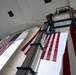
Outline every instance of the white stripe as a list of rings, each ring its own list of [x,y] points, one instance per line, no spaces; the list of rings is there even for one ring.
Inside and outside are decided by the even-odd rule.
[[[71,75],[76,75],[76,58],[74,50],[74,48],[72,40],[70,31],[69,30],[68,41],[68,49],[69,57],[70,61],[69,59],[70,63],[70,65]]]
[[[31,46],[29,44],[27,47],[23,52],[25,54]]]
[[[31,46],[29,45],[35,42],[34,41],[37,39],[35,38],[39,35],[37,35],[27,47],[23,52],[24,52],[24,54],[28,51]]]
[[[44,49],[45,43],[44,43],[46,36],[46,34],[44,33],[40,43],[41,43],[41,44]]]
[[[51,51],[50,60],[53,60],[54,53],[56,42],[58,34],[55,34],[55,37],[52,49]]]
[[[59,75],[63,75],[63,61],[62,63],[60,73]]]
[[[50,46],[50,44],[53,38],[54,34],[52,34],[50,39],[49,42],[48,46],[46,50],[46,52],[44,58],[45,60],[47,57]],[[50,35],[49,34],[49,36],[50,36]]]
[[[47,37],[44,42],[45,43],[44,47],[45,47],[49,37],[49,35],[46,35]]]

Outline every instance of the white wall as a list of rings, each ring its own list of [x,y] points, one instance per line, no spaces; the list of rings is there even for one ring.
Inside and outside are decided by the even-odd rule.
[[[17,0],[23,12],[26,17],[27,20],[29,24],[33,24],[34,20],[34,18],[32,14],[32,10],[31,12],[30,7],[27,0]]]
[[[45,4],[44,1],[45,0],[27,0],[30,8],[30,10],[34,19],[34,22],[37,23],[37,24],[42,22],[43,23],[46,19],[46,15],[50,14],[51,13],[55,12],[55,11],[57,7],[61,7],[64,6],[69,5],[69,0],[52,0],[52,2],[50,3]]]
[[[23,12],[17,0],[0,0],[0,38],[2,36],[16,32],[26,28],[29,27],[26,17],[23,13]],[[8,10],[9,12],[10,10],[14,13],[14,17],[10,18],[8,14]]]
[[[64,6],[69,4],[69,0],[52,0],[52,2],[50,3],[45,4],[44,1],[45,0],[0,0],[0,37],[4,36],[5,35],[13,33],[21,30],[26,29],[30,27],[31,27],[43,24],[46,19],[46,15],[51,14],[49,13],[55,12],[56,8],[59,7]],[[15,16],[11,18],[9,16],[7,13],[8,11],[12,10]]]
[[[76,11],[76,0],[70,0],[70,6],[74,8]]]

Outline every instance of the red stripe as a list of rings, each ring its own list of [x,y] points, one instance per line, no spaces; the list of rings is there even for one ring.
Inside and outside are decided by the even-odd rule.
[[[58,47],[59,41],[60,33],[58,33],[57,40],[56,41],[54,53],[53,60],[54,61],[56,62],[57,57]]]
[[[71,75],[70,72],[70,64],[68,52],[68,42],[66,45],[65,52],[63,56],[63,75]]]
[[[12,35],[7,39],[6,40],[0,47],[0,57],[3,53],[14,41],[10,42],[8,41],[15,35]]]
[[[18,34],[14,34],[12,35],[7,39],[6,40],[0,47],[0,55],[2,55],[5,50],[17,39],[10,41],[15,35],[16,35]]]
[[[4,52],[4,51],[8,49],[8,47],[14,42],[7,42],[6,44],[1,47],[0,48],[0,57]]]
[[[54,33],[53,37],[52,41],[51,41],[49,50],[47,55],[46,60],[50,60],[50,57],[53,45],[56,33],[55,35]]]
[[[71,25],[70,30],[71,36],[74,48],[75,54],[76,56],[76,27],[72,26]]]
[[[48,34],[49,37],[47,41],[45,48],[44,46],[44,51],[42,52],[41,59],[43,59],[45,55],[49,42],[49,41],[51,37],[51,35],[49,36]]]
[[[24,45],[24,47],[20,50],[23,51],[27,48],[27,47],[34,39],[37,35],[39,31],[41,28],[40,28],[36,34],[31,38],[29,42]]]
[[[26,56],[28,53],[31,48],[32,47],[30,47],[25,54]]]
[[[46,42],[46,38],[47,40],[48,36],[47,34],[44,41],[44,45]]]

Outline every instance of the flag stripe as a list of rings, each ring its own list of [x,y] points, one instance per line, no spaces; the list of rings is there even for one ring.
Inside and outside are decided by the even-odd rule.
[[[31,41],[29,41],[25,44],[21,50],[22,51],[24,51],[31,43],[38,34],[40,29],[42,28],[40,28],[36,34],[29,40]]]
[[[44,50],[42,54],[41,59],[43,59],[47,49],[49,42],[49,41],[51,37],[51,35],[49,36],[48,34],[49,37],[47,41],[46,46],[45,45]]]
[[[58,48],[59,42],[60,37],[59,39],[60,35],[60,33],[54,33],[56,34],[52,34],[48,35],[44,34],[40,42],[41,43],[43,44],[44,48],[43,53],[42,51],[41,59],[49,60],[56,61],[57,57]],[[26,44],[23,48],[22,51],[24,51],[24,54],[27,55],[31,47],[30,45],[35,38],[38,33],[38,31],[27,44],[26,42]],[[24,49],[24,47],[25,47],[25,48]]]
[[[24,54],[29,50],[30,46],[31,45],[27,46],[27,47],[24,51],[23,50]]]
[[[46,46],[46,42],[47,38],[46,40],[47,35],[44,33],[40,42],[43,48],[44,48],[45,44]]]
[[[27,55],[29,51],[31,48],[31,47],[26,51],[25,55]]]
[[[6,40],[0,47],[0,57],[6,49],[13,43],[8,41],[14,36],[12,35],[7,39]]]
[[[49,50],[47,55],[46,60],[50,60],[50,57],[53,45],[55,37],[55,35],[54,33],[53,37],[52,41],[51,41]]]
[[[44,58],[46,60],[47,55],[50,47],[50,42],[52,41],[53,35],[53,33],[50,38],[49,43],[47,46],[46,51]]]
[[[67,42],[64,55],[63,56],[63,75],[71,75],[70,72],[70,64],[68,51],[68,42]]]
[[[54,61],[56,62],[58,49],[59,41],[60,33],[58,33],[57,40],[56,41],[54,53],[53,60]]]
[[[69,31],[68,38],[66,45],[65,52],[63,56],[63,65],[62,63],[63,67],[62,66],[63,73],[61,74],[60,75],[64,74],[62,75],[75,75],[76,73],[75,74],[76,68],[75,63],[76,65],[76,39],[75,41],[76,37],[76,28],[73,26],[71,26]]]
[[[74,48],[75,54],[76,56],[76,40],[75,42],[76,36],[76,27],[71,26],[70,29],[71,36]]]
[[[60,33],[56,33],[56,34],[47,35],[49,36],[47,40],[46,44],[42,53],[41,58],[42,59],[55,61],[56,63],[58,49],[59,41],[60,37],[59,39],[60,35]]]
[[[54,60],[53,59],[55,48],[56,41],[57,39],[57,35],[58,35],[57,33],[54,39],[54,42],[52,48],[50,58],[50,60]]]
[[[45,34],[44,33],[43,38],[41,41],[41,42],[44,46],[46,44],[46,40],[48,36]],[[31,47],[30,44],[29,45],[24,51],[25,55],[27,55]],[[38,36],[36,36],[32,42],[31,43],[35,41],[35,38]],[[45,41],[44,42],[44,40],[45,40]]]
[[[48,37],[48,36],[47,34],[44,41],[44,43],[48,42],[46,41]]]

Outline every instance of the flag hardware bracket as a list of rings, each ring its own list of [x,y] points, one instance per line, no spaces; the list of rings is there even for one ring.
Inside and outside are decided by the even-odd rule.
[[[44,30],[39,30],[39,32],[45,32],[46,35],[50,35],[51,34],[47,32],[47,29],[42,29]]]
[[[48,29],[42,29],[44,30],[39,30],[39,32],[45,32],[46,34],[47,30]]]
[[[73,18],[74,27],[76,27],[76,17]]]
[[[42,44],[40,43],[33,43],[29,45],[32,45],[30,46],[39,45],[41,49],[42,51],[43,49]]]
[[[29,71],[33,74],[31,75],[36,75],[37,73],[36,71],[35,73],[31,67],[17,67],[18,70],[24,70]]]
[[[55,33],[55,29],[60,28],[70,27],[72,25],[70,24],[58,26],[54,26],[55,23],[63,22],[72,20],[74,23],[75,28],[76,27],[76,23],[74,19],[73,21],[73,18],[66,18],[68,19],[56,20],[58,21],[53,21],[49,23],[48,21],[44,23],[48,23],[48,26],[50,26],[49,31],[50,31],[50,35],[51,34]]]
[[[60,28],[68,27],[72,25],[70,24],[66,24],[68,25],[63,25],[54,27],[55,29]]]

